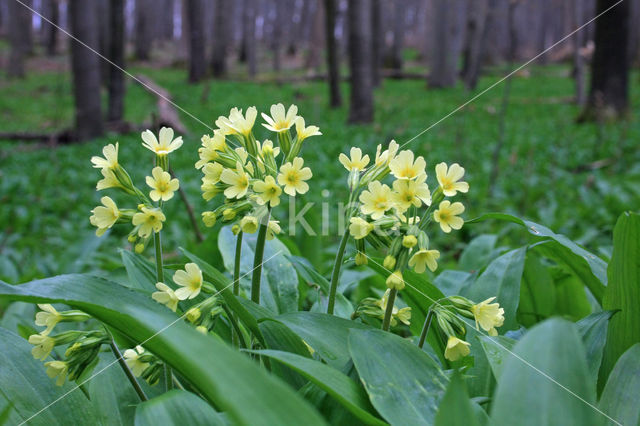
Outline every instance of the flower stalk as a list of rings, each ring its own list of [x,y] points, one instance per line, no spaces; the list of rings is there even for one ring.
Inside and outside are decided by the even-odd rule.
[[[127,364],[115,342],[112,337],[110,343],[110,347],[119,364],[124,372],[127,378],[131,384],[141,401],[147,401],[148,397],[133,374],[131,370]]]
[[[332,272],[329,295],[328,300],[327,313],[331,315],[334,313],[335,301],[337,290],[340,272],[347,243],[349,236],[349,229],[347,228],[342,236],[334,264]]]
[[[239,295],[240,285],[240,276],[241,256],[243,236],[243,232],[239,231],[237,235],[236,242],[234,263],[233,282],[233,293],[236,297]],[[239,344],[239,338],[242,338],[235,326],[232,330],[232,340],[233,346],[237,347]],[[236,319],[233,313],[229,312],[230,320],[233,324],[236,320]]]
[[[418,344],[418,347],[422,349],[424,345],[431,323],[433,315],[433,310],[431,309],[430,308],[426,317],[425,322],[422,329]]]
[[[390,327],[393,310],[396,296],[398,291],[395,287],[390,291],[388,300],[382,325],[382,331],[388,331]]]
[[[256,244],[253,270],[251,286],[251,300],[258,305],[260,302],[260,289],[264,249],[271,209],[271,207],[269,207],[259,226],[258,234]]]

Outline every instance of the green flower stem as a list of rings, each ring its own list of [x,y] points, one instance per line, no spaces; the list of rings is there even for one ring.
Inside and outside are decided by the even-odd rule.
[[[141,401],[147,401],[148,398],[144,391],[130,369],[123,357],[121,353],[114,340],[112,338],[110,342],[110,347],[113,353],[132,386],[138,395]]]
[[[393,288],[390,292],[383,321],[382,326],[382,331],[388,331],[390,327],[391,319],[395,300],[397,293],[397,289]]]
[[[334,313],[335,301],[339,278],[340,272],[347,243],[349,236],[349,229],[347,228],[341,239],[340,243],[334,264],[332,273],[329,296],[328,301],[327,313],[332,315]]]
[[[233,282],[233,293],[235,296],[239,296],[240,284],[239,280],[240,278],[240,271],[241,253],[243,236],[243,232],[241,230],[237,236],[236,243],[235,252]],[[236,320],[233,313],[229,313],[229,320],[233,323],[234,327],[232,330],[232,340],[233,346],[238,347],[239,343],[239,337],[242,338],[237,329],[237,324],[234,323]],[[246,343],[242,345],[246,347]]]
[[[433,314],[433,310],[429,309],[423,328],[421,332],[420,339],[419,337],[418,347],[422,349],[427,336],[431,321],[432,321]]]
[[[223,305],[223,308],[226,313],[230,323],[232,327],[232,337],[234,346],[238,347],[239,346],[243,348],[247,348],[246,342],[240,328],[236,317],[230,309],[225,305]]]
[[[259,228],[256,244],[255,251],[253,270],[251,286],[251,300],[258,305],[260,302],[260,288],[262,268],[262,263],[267,231],[271,208],[269,207],[265,216]]]
[[[161,282],[164,283],[164,276],[162,254],[162,250],[161,235],[160,231],[154,234],[154,241],[156,260],[156,264],[157,282]],[[167,391],[173,388],[172,373],[170,368],[166,363],[164,366],[164,370],[165,386]]]

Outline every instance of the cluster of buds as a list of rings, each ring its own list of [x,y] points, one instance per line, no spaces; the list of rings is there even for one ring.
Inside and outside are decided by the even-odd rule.
[[[307,192],[310,186],[305,182],[313,176],[310,168],[304,166],[304,161],[299,155],[304,140],[309,137],[321,134],[317,126],[306,126],[304,118],[297,115],[298,109],[294,104],[286,110],[282,104],[271,105],[271,115],[261,113],[264,120],[263,126],[276,134],[277,145],[267,139],[262,142],[255,139],[253,129],[257,114],[256,107],[249,107],[245,114],[237,108],[232,108],[228,117],[220,116],[215,123],[217,127],[212,135],[203,135],[199,154],[200,159],[194,166],[203,171],[202,186],[203,198],[208,201],[222,193],[225,198],[224,203],[215,209],[201,214],[206,226],[212,226],[219,220],[229,223],[234,222],[233,232],[255,233],[262,222],[268,227],[267,238],[271,238],[281,230],[277,220],[269,220],[271,208],[280,204],[280,198],[283,193],[293,197]],[[295,137],[290,131],[295,126]]]
[[[223,308],[218,304],[218,300],[215,296],[211,296],[203,301],[191,307],[185,314],[186,319],[193,325],[195,326],[197,331],[206,334],[214,328],[216,320],[223,311]]]
[[[142,346],[139,345],[134,348],[125,350],[123,354],[123,358],[134,376],[143,378],[149,385],[154,385],[158,383],[163,374],[164,364],[161,360],[151,353],[146,351]]]
[[[387,289],[380,300],[378,299],[369,297],[362,300],[357,308],[352,315],[352,320],[361,316],[366,316],[378,319],[383,320],[389,302],[389,298],[391,290]],[[411,308],[407,307],[399,309],[394,305],[392,309],[390,326],[395,327],[398,323],[398,321],[407,326],[410,326],[411,314]]]
[[[152,235],[160,231],[167,218],[162,210],[163,203],[171,199],[179,187],[179,181],[169,173],[169,162],[168,155],[180,147],[183,142],[181,137],[174,138],[174,131],[170,128],[162,127],[157,138],[149,129],[142,133],[143,146],[155,153],[156,165],[151,171],[151,175],[146,177],[146,183],[150,190],[147,194],[135,186],[125,168],[120,165],[118,159],[119,143],[109,144],[103,148],[103,157],[94,156],[90,159],[94,167],[100,169],[103,177],[97,184],[96,189],[100,191],[111,188],[119,190],[133,197],[136,201],[137,205],[135,209],[120,209],[110,197],[106,196],[101,198],[102,205],[93,209],[90,221],[97,229],[96,234],[100,236],[117,223],[128,223],[133,226],[128,238],[134,247],[136,252],[142,252],[150,240]]]

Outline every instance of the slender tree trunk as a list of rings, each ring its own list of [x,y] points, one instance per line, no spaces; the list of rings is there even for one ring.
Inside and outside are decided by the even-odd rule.
[[[109,18],[110,0],[94,0],[96,7],[96,11],[99,39],[99,53],[105,57],[109,57],[109,50],[111,34],[110,23]],[[100,71],[101,79],[101,83],[103,87],[108,86],[109,72],[110,65],[107,61],[101,60],[99,61],[101,72]]]
[[[73,89],[75,104],[75,137],[79,140],[86,140],[101,135],[103,131],[100,91],[100,68],[99,57],[88,48],[72,40],[71,45],[71,65],[73,76]],[[71,32],[77,39],[81,40],[93,49],[97,50],[99,41],[96,4],[85,0],[69,0],[68,9]]]
[[[124,0],[110,0],[109,5],[108,14],[110,33],[108,51],[108,59],[120,67],[124,69],[125,65],[125,21]],[[108,121],[122,121],[124,109],[125,85],[124,73],[119,69],[109,63],[108,72],[108,108],[107,117]]]
[[[595,23],[595,49],[592,64],[591,85],[586,108],[581,118],[585,120],[606,120],[618,118],[625,115],[628,111],[629,84],[628,86],[629,66],[628,48],[630,3],[623,1],[598,18]],[[601,13],[615,4],[616,0],[597,0],[596,14]]]
[[[483,43],[486,39],[485,27],[488,13],[488,0],[469,0],[468,5],[469,9],[468,12],[467,27],[462,77],[468,90],[474,90],[477,84],[480,73],[481,65],[481,57],[483,50]]]
[[[276,0],[274,8],[275,12],[275,15],[273,23],[273,29],[271,45],[273,57],[273,69],[276,74],[280,72],[281,68],[281,60],[283,25],[283,16],[284,12],[283,7],[285,5],[284,0]]]
[[[51,24],[44,20],[42,21],[43,39],[43,44],[44,44],[47,56],[54,56],[56,52],[58,40],[58,30],[56,26],[59,25],[59,4],[57,0],[43,0],[43,6],[44,16],[53,23]]]
[[[25,46],[25,50],[26,54],[30,56],[34,54],[34,33],[32,17],[32,12],[24,7],[25,6],[19,5],[26,10],[28,17],[24,22],[25,28],[24,27]],[[21,0],[23,3],[31,8],[34,7],[33,0]]]
[[[204,78],[206,71],[206,64],[204,44],[205,44],[204,25],[204,14],[205,10],[203,0],[187,0],[187,17],[189,24],[189,83],[198,82]]]
[[[159,21],[157,27],[157,33],[159,38],[165,41],[169,41],[173,39],[174,27],[174,0],[162,0],[162,6],[159,11]]]
[[[449,0],[434,0],[434,7],[435,5],[433,24],[436,42],[433,46],[433,52],[431,56],[431,71],[428,78],[428,87],[439,88],[454,87],[457,77],[456,67],[458,59],[454,45],[455,31],[455,11]]]
[[[152,12],[155,6],[152,0],[135,0],[135,26],[135,37],[134,42],[135,57],[140,60],[149,60],[153,39],[153,27]]]
[[[311,34],[311,42],[305,60],[305,69],[310,70],[319,68],[322,63],[322,52],[323,46],[326,46],[326,41],[324,40],[325,34],[325,25],[324,8],[319,0],[312,17]]]
[[[7,72],[9,78],[23,78],[25,74],[25,58],[27,54],[26,33],[28,31],[27,24],[31,18],[31,13],[25,7],[14,0],[8,2],[9,26],[9,34],[10,51]]]
[[[374,112],[373,99],[372,41],[371,14],[371,8],[368,0],[352,0],[349,2],[348,15],[349,54],[350,78],[351,87],[349,121],[351,123],[369,123],[373,121]]]
[[[384,49],[384,33],[382,15],[382,9],[383,5],[381,0],[369,0],[371,5],[371,29],[376,29],[371,31],[372,35],[372,46],[371,50],[373,85],[374,87],[378,87],[381,83],[382,53]]]
[[[213,47],[211,57],[211,68],[214,77],[224,77],[227,73],[227,46],[228,40],[232,40],[229,33],[229,26],[230,17],[228,12],[230,8],[228,2],[231,0],[216,0],[216,4],[213,31]]]
[[[582,31],[578,31],[573,37],[573,74],[575,82],[575,89],[576,93],[575,100],[578,105],[584,105],[586,100],[585,85],[584,58],[581,53],[581,49],[585,46],[584,37],[585,33]],[[584,23],[584,0],[573,0],[573,27],[576,28]]]
[[[249,76],[253,78],[257,73],[257,61],[256,59],[257,43],[255,35],[256,7],[256,0],[244,0],[243,17],[243,47],[246,57],[248,72]]]
[[[406,23],[405,22],[405,17],[406,5],[400,0],[394,0],[393,4],[394,12],[393,42],[390,57],[390,65],[393,70],[397,72],[401,72],[403,67],[403,53],[405,30]]]
[[[339,54],[337,42],[335,35],[335,25],[337,8],[336,7],[336,0],[324,0],[325,14],[325,33],[328,76],[330,103],[331,108],[339,108],[342,104],[342,100],[340,88]],[[322,7],[319,1],[318,7]]]

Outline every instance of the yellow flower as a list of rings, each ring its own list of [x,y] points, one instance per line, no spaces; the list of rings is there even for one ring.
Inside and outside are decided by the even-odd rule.
[[[177,191],[179,187],[179,182],[177,178],[172,179],[170,174],[162,169],[161,167],[154,167],[152,170],[152,176],[146,176],[146,184],[152,189],[149,194],[151,199],[156,202],[160,200],[167,201],[173,197],[175,191]]]
[[[104,158],[96,156],[93,156],[91,159],[94,168],[109,169],[114,169],[118,164],[118,155],[119,145],[116,141],[116,145],[109,144],[103,148],[103,152]]]
[[[53,349],[55,345],[55,339],[46,335],[38,334],[30,335],[28,340],[30,344],[35,345],[31,352],[34,358],[38,360],[45,360],[49,355]]]
[[[226,184],[231,185],[224,191],[224,195],[228,198],[241,198],[246,195],[249,185],[249,176],[245,172],[239,160],[236,165],[236,170],[228,169],[224,169],[221,174],[220,180]]]
[[[202,146],[198,150],[200,160],[195,163],[195,167],[199,169],[209,162],[213,162],[219,157],[219,153],[224,151],[226,147],[226,143],[225,138],[222,132],[215,130],[213,138],[207,135],[201,136]]]
[[[386,281],[386,285],[389,289],[393,289],[394,288],[399,291],[403,289],[405,285],[402,273],[400,270],[397,270],[390,275],[389,275]]]
[[[387,165],[394,159],[397,152],[400,146],[393,139],[389,144],[388,148],[385,151],[381,152],[381,145],[378,145],[376,153],[375,164],[376,166]]]
[[[434,250],[420,249],[411,257],[408,263],[408,266],[414,269],[416,273],[421,273],[425,272],[427,266],[433,273],[437,268],[437,260],[440,256],[440,252],[438,250]]]
[[[57,378],[56,383],[57,386],[62,386],[66,379],[68,372],[68,364],[63,361],[59,361],[50,361],[44,364],[46,368],[46,374],[51,378]]]
[[[296,192],[302,194],[306,193],[308,191],[309,187],[305,181],[312,177],[311,169],[308,166],[303,168],[304,160],[299,157],[295,157],[292,162],[288,162],[280,167],[280,172],[277,177],[277,183],[284,186],[284,192],[291,196],[295,196]]]
[[[252,234],[256,232],[258,228],[259,222],[258,224],[258,220],[255,216],[251,216],[249,215],[244,217],[240,220],[239,224],[241,228],[244,233]]]
[[[274,236],[281,232],[281,228],[279,224],[279,221],[275,220],[271,220],[268,222],[267,229],[266,238],[267,240],[271,240],[276,237]]]
[[[376,220],[382,217],[386,211],[392,207],[391,190],[386,184],[382,184],[378,181],[369,182],[368,190],[363,191],[360,195],[359,199],[362,204],[361,209],[362,213],[366,215],[371,215],[372,219]]]
[[[392,174],[398,179],[414,179],[425,173],[426,162],[422,156],[417,157],[414,163],[414,153],[409,150],[403,150],[394,159],[390,161],[389,166]]]
[[[221,164],[217,163],[207,163],[203,168],[204,177],[202,178],[203,183],[208,183],[215,184],[220,181],[222,172],[223,172],[224,168]]]
[[[203,282],[203,277],[202,272],[196,263],[187,263],[185,266],[185,270],[177,270],[173,277],[174,282],[181,287],[175,291],[175,294],[179,300],[192,299],[196,297],[200,293]]]
[[[393,199],[398,210],[403,212],[409,209],[412,205],[416,207],[420,207],[422,203],[429,205],[431,204],[431,195],[426,181],[426,174],[422,174],[414,180],[398,179],[393,182]]]
[[[410,325],[411,313],[411,307],[406,307],[397,311],[396,315],[395,313],[396,318],[406,325],[408,326]]]
[[[172,289],[162,282],[158,282],[155,286],[160,291],[152,293],[152,299],[159,303],[165,305],[174,312],[176,311],[178,304],[179,300],[175,293]]]
[[[103,179],[97,182],[96,189],[98,191],[110,188],[117,187],[122,187],[122,186],[111,169],[107,168],[102,168],[101,172],[103,176]]]
[[[139,212],[133,215],[132,222],[133,226],[139,226],[138,235],[143,238],[149,237],[152,232],[158,232],[163,228],[163,223],[166,219],[166,217],[160,209],[154,208],[142,207],[142,212]]]
[[[101,236],[110,228],[116,223],[120,216],[120,212],[115,203],[110,197],[106,196],[101,198],[102,206],[95,207],[91,212],[94,214],[90,217],[90,223],[98,228],[96,231],[96,236]]]
[[[259,180],[253,183],[253,190],[258,194],[257,203],[261,205],[269,203],[271,207],[277,206],[280,202],[279,196],[282,192],[282,190],[276,183],[275,179],[271,176],[266,176],[264,181]]]
[[[142,131],[141,137],[143,140],[143,146],[160,156],[161,155],[166,155],[176,150],[182,146],[183,142],[182,137],[173,138],[174,132],[172,128],[162,127],[159,132],[159,143],[155,135],[149,130]]]
[[[439,223],[442,229],[445,233],[449,233],[453,229],[457,230],[461,228],[464,222],[462,218],[458,217],[459,214],[463,213],[465,209],[463,204],[459,202],[451,203],[447,200],[440,202],[439,209],[434,212],[434,220]]]
[[[35,324],[39,326],[46,326],[47,328],[39,334],[44,336],[48,335],[62,318],[62,317],[54,307],[50,304],[38,304],[38,307],[43,311],[36,313]]]
[[[470,354],[469,346],[471,344],[454,336],[449,336],[446,347],[445,352],[445,358],[451,361],[455,361]]]
[[[350,151],[350,158],[343,153],[339,154],[339,160],[342,165],[349,171],[361,171],[365,169],[369,162],[369,156],[367,155],[362,156],[362,152],[360,148],[352,147]]]
[[[360,217],[351,217],[350,220],[349,230],[351,235],[357,240],[364,238],[374,229],[374,225],[368,222]]]
[[[246,115],[243,116],[242,111],[236,108],[232,109],[229,118],[230,123],[229,126],[236,132],[243,135],[248,136],[251,132],[257,116],[257,109],[253,106],[248,108],[247,107]]]
[[[477,330],[479,324],[481,328],[488,332],[493,336],[497,335],[497,331],[495,327],[499,327],[503,325],[504,321],[504,309],[497,303],[491,303],[496,297],[491,297],[471,307],[471,311],[474,316]]]
[[[300,142],[311,136],[321,135],[323,134],[319,131],[319,127],[312,125],[305,127],[305,122],[304,118],[299,116],[295,121],[295,124],[297,136],[297,140]]]
[[[280,152],[280,148],[278,147],[274,147],[272,141],[267,139],[263,142],[261,146],[259,146],[259,149],[263,156],[273,155],[274,158],[278,156]]]
[[[281,102],[270,107],[271,116],[264,113],[261,114],[266,123],[262,125],[269,130],[279,133],[290,129],[297,117],[298,109],[296,105],[291,105],[285,114],[285,107]]]
[[[443,162],[437,165],[435,169],[437,178],[445,196],[455,196],[458,191],[464,193],[468,192],[469,188],[469,184],[466,182],[458,182],[464,175],[465,169],[455,162],[449,167]]]
[[[133,349],[128,349],[123,352],[123,357],[127,365],[131,370],[135,377],[140,377],[149,365],[149,363],[141,361],[140,358],[144,353],[145,351],[142,347],[138,345]]]
[[[406,325],[410,325],[411,312],[411,308],[407,307],[399,309],[394,305],[392,309],[391,321],[391,325],[395,326],[397,323],[396,319],[399,320]],[[391,289],[387,289],[380,300],[376,302],[376,304],[384,312],[380,318],[384,318],[384,313],[387,309],[388,301]]]

